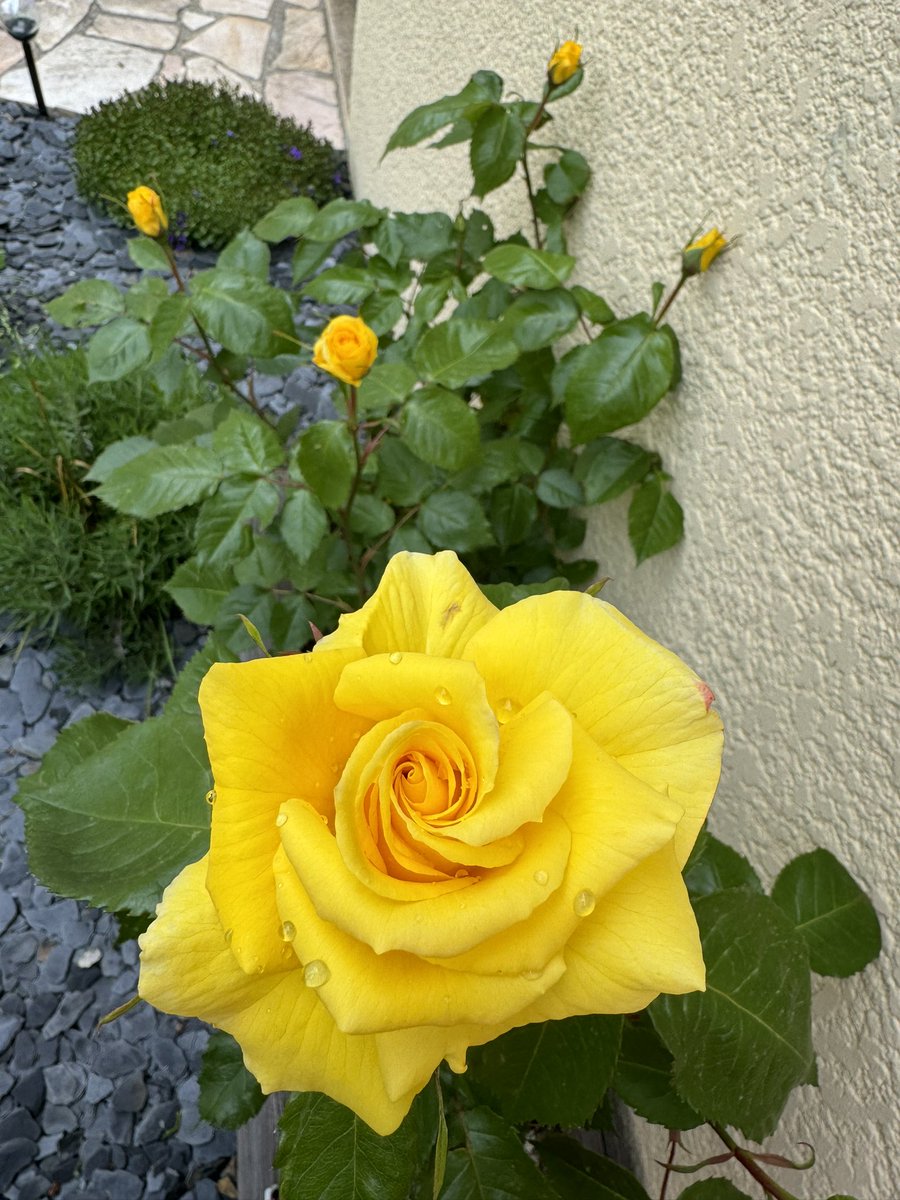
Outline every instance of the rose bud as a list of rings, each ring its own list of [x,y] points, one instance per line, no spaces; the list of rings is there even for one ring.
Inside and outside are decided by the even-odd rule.
[[[140,186],[127,194],[127,207],[137,229],[143,234],[151,238],[157,237],[168,228],[168,221],[159,196],[154,190],[146,186]]]

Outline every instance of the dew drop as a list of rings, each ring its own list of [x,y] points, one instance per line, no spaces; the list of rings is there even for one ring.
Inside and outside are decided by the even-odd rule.
[[[444,687],[440,687],[435,690],[435,698],[440,705],[447,706],[451,704],[452,700],[450,692]]]
[[[317,988],[323,986],[330,978],[331,974],[330,970],[323,961],[318,959],[310,961],[305,967],[303,972],[304,982],[309,988]]]
[[[215,804],[217,797],[217,793],[215,787],[206,792],[205,798],[206,802],[211,806]]]
[[[291,921],[286,921],[282,924],[281,931],[281,936],[283,941],[288,943],[294,940],[297,931],[295,926]]]
[[[538,870],[534,872],[533,879],[540,886],[546,886],[549,880],[548,872],[544,870]]]
[[[283,827],[287,822],[288,818],[287,814],[283,813],[279,813],[275,819],[275,823],[276,827]]]
[[[393,665],[398,665],[402,660],[403,655],[399,652],[395,651],[389,655],[389,662]]]
[[[577,916],[582,917],[587,917],[594,911],[596,904],[596,898],[593,892],[587,889],[583,889],[576,894],[573,901],[573,907]]]
[[[459,868],[455,873],[455,878],[466,878],[469,876],[469,872],[464,868]]]
[[[224,939],[227,945],[231,944],[233,936],[233,929],[227,929],[224,934]]]
[[[543,969],[538,968],[536,969],[531,969],[522,971],[521,974],[522,979],[529,981],[535,981],[541,978],[543,974]]]
[[[497,718],[500,724],[505,724],[511,719],[515,712],[516,706],[511,698],[506,697],[499,700],[498,707]]]

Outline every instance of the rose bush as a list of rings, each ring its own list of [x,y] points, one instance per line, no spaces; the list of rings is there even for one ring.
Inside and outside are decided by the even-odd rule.
[[[452,554],[399,554],[391,560],[375,595],[307,654],[212,666],[199,695],[215,785],[209,854],[173,880],[142,943],[139,995],[163,1010],[202,1017],[233,1034],[264,1090],[320,1090],[351,1107],[382,1135],[394,1130],[441,1059],[463,1071],[467,1050],[518,1026],[577,1014],[634,1012],[663,992],[684,993],[705,987],[697,927],[680,873],[706,814],[719,774],[722,730],[707,687],[677,657],[648,638],[610,605],[579,592],[533,596],[498,612]]]

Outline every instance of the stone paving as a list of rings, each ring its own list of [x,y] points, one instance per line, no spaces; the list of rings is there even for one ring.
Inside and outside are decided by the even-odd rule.
[[[183,78],[213,82],[221,79],[268,102],[276,112],[312,127],[314,133],[328,138],[337,148],[345,148],[323,0],[39,0],[40,27],[33,44],[40,83],[48,109],[82,114],[99,102],[139,88],[156,79]],[[34,93],[19,43],[0,29],[0,98],[34,104]],[[0,12],[7,5],[15,6],[16,0],[0,0]]]

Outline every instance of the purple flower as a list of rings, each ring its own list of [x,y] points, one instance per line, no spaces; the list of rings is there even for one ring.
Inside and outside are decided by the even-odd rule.
[[[292,158],[298,161],[303,159],[303,152],[295,146],[290,146],[289,153]]]
[[[234,138],[236,135],[233,130],[228,129],[227,131],[226,129],[226,136],[230,138]]]

